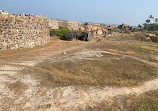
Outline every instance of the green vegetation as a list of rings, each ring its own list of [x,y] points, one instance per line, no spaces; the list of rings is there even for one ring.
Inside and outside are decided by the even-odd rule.
[[[52,29],[50,30],[50,34],[51,36],[55,36],[55,35],[60,37],[64,37],[68,31],[68,28],[67,27],[59,26],[59,29]]]
[[[86,32],[86,30],[82,30],[80,29],[76,32]]]
[[[125,29],[123,29],[118,32],[122,33],[130,33],[132,31]]]
[[[141,27],[145,29],[145,30],[152,31],[158,31],[158,19],[153,17],[151,14],[149,17],[150,18],[145,21],[147,22],[143,24],[143,26],[138,25],[140,26],[138,27]]]

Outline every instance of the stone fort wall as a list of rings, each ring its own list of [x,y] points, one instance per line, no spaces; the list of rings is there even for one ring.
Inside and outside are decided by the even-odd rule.
[[[37,15],[24,15],[26,14],[14,15],[16,14],[10,15],[8,12],[4,11],[0,11],[0,49],[10,49],[27,48],[31,48],[35,46],[40,45],[46,44],[50,40],[49,29],[49,19],[45,17]]]
[[[54,29],[58,29],[60,25],[61,26],[64,26],[68,28],[70,30],[77,30],[82,29],[85,25],[85,23],[84,22],[80,22],[72,20],[64,20],[54,19],[50,19],[49,24],[50,28]]]

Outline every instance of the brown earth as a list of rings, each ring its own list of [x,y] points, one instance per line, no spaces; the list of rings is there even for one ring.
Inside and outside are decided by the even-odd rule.
[[[158,80],[156,79],[158,76],[158,63],[149,61],[151,57],[151,50],[141,48],[142,45],[148,45],[149,47],[153,47],[157,50],[157,44],[153,43],[149,43],[137,41],[134,39],[121,38],[117,37],[118,38],[112,38],[108,40],[102,40],[99,42],[92,42],[70,41],[72,42],[58,40],[57,38],[52,38],[52,41],[48,44],[30,49],[9,50],[5,51],[0,51],[0,95],[0,109],[3,111],[9,110],[14,111],[60,111],[89,110],[101,105],[102,104],[107,107],[105,109],[101,106],[101,110],[108,109],[109,105],[115,103],[114,98],[121,96],[139,95],[149,91],[158,89]],[[152,55],[156,55],[156,52],[152,52]]]

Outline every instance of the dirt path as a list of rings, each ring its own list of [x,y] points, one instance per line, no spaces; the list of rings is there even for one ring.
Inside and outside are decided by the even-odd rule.
[[[40,105],[41,106],[46,106],[51,103],[51,108],[50,106],[49,111],[59,110],[75,111],[73,110],[83,109],[83,110],[87,107],[85,106],[89,106],[93,107],[100,103],[104,102],[108,102],[112,101],[113,98],[118,96],[137,95],[138,95],[151,90],[157,90],[158,88],[158,79],[154,79],[156,80],[149,81],[140,86],[132,87],[128,88],[128,87],[119,88],[111,87],[98,88],[94,87],[90,87],[86,89],[85,89],[78,87],[68,86],[70,87],[61,87],[50,90],[48,90],[44,96],[38,98],[38,103],[36,97],[34,98],[33,96],[31,103],[31,105],[36,106]],[[36,110],[33,107],[29,110]]]
[[[5,65],[0,68],[0,74],[1,72],[0,79],[1,79],[0,84],[0,95],[1,93],[0,101],[1,99],[0,105],[1,109],[11,109],[14,111],[21,110],[30,111],[37,110],[41,109],[49,111],[63,111],[61,110],[72,111],[81,109],[85,110],[86,106],[90,106],[93,107],[100,103],[105,102],[111,102],[113,98],[119,96],[134,95],[138,95],[151,90],[157,90],[158,88],[158,79],[153,80],[146,82],[139,86],[131,87],[124,87],[120,88],[114,87],[90,87],[86,88],[70,86],[66,87],[59,87],[51,89],[48,89],[44,87],[39,85],[39,81],[35,79],[30,75],[26,75],[20,74],[20,70],[24,69],[22,67],[18,67]],[[8,86],[9,82],[11,84]],[[19,86],[14,86],[17,85]]]
[[[45,60],[61,54],[63,55],[67,53],[67,51],[73,51],[85,49],[85,47],[92,44],[81,43],[83,44],[74,44],[70,45],[66,44],[59,46],[58,50],[51,46],[44,48],[26,52],[25,54],[19,54],[20,58],[17,57],[15,60],[11,60],[7,61],[0,59],[1,62],[0,67],[0,108],[1,110],[22,111],[22,110],[29,111],[38,111],[36,110],[45,111],[73,111],[81,109],[85,110],[84,109],[88,106],[93,107],[101,103],[106,101],[111,102],[113,98],[119,96],[134,95],[138,95],[149,91],[158,89],[158,79],[153,80],[145,82],[141,85],[133,87],[123,87],[121,88],[104,86],[106,87],[88,87],[84,88],[79,86],[69,86],[65,87],[47,88],[40,85],[40,81],[34,78],[31,73],[27,72],[27,67],[34,66],[39,63],[45,61]],[[118,54],[110,52],[104,51],[95,51],[87,50],[85,51],[81,51],[76,53],[72,58],[73,60],[80,59],[89,59],[93,60],[94,57],[101,57],[103,53],[108,53],[114,55],[120,55],[125,58],[128,57],[145,63],[151,65],[158,65],[158,64],[140,59],[133,56],[127,55]],[[62,60],[62,58],[59,59]]]

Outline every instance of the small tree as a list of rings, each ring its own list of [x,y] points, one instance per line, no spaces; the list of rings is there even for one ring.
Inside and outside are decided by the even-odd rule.
[[[158,23],[158,18],[155,18],[155,23]]]
[[[147,22],[143,24],[143,28],[149,31],[158,31],[158,18],[153,19],[155,18],[151,15],[148,17],[150,18],[145,21]],[[152,19],[153,22],[151,22]]]
[[[139,24],[138,27],[141,28],[143,27]]]
[[[149,17],[150,19],[154,19],[154,18],[151,14]]]
[[[147,18],[146,23],[149,24],[150,22],[149,18],[148,20]]]

